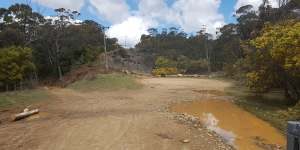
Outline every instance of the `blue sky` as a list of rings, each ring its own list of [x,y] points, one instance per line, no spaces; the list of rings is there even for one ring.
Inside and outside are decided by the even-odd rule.
[[[46,16],[55,16],[53,9],[62,7],[80,11],[82,15],[77,19],[84,20],[88,19],[90,20],[94,20],[105,26],[110,26],[110,28],[107,32],[108,36],[118,38],[120,44],[125,43],[129,43],[130,46],[134,46],[138,42],[142,34],[147,34],[147,29],[152,27],[159,28],[174,26],[188,33],[194,33],[200,30],[205,25],[208,33],[214,34],[217,30],[219,28],[225,24],[235,22],[233,15],[234,10],[242,5],[251,4],[256,7],[260,4],[261,0],[0,0],[0,7],[8,7],[14,3],[25,3],[29,1],[32,2],[30,4],[34,10],[39,12]]]
[[[236,0],[224,0],[221,2],[221,6],[219,9],[220,13],[222,13],[223,14],[225,18],[225,22],[228,23],[235,22],[235,18],[232,16],[233,10],[234,12],[234,7],[236,3]],[[81,14],[80,19],[84,19],[82,20],[89,19],[94,20],[98,22],[106,25],[110,25],[112,23],[110,23],[104,19],[101,19],[101,15],[100,17],[96,15],[91,13],[88,9],[88,4],[85,4],[81,9],[80,11],[82,15]],[[35,2],[31,1],[31,6],[36,10],[37,8],[42,10],[43,15],[47,15],[51,16],[56,14],[53,12],[53,8],[46,7]],[[6,8],[15,3],[26,3],[26,0],[0,0],[0,7],[2,7]],[[132,10],[137,10],[138,8],[138,6],[139,0],[126,0],[126,1]],[[170,5],[175,1],[173,0],[166,0],[169,6]],[[85,2],[88,3],[88,1]]]

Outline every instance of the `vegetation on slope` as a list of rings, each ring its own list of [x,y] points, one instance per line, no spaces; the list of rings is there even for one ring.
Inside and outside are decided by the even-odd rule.
[[[0,8],[0,22],[0,63],[6,67],[4,70],[0,70],[0,91],[16,89],[12,87],[16,87],[19,88],[20,83],[27,81],[34,81],[34,82],[45,79],[58,79],[62,80],[63,76],[69,72],[72,68],[95,61],[102,52],[104,52],[104,29],[102,25],[90,20],[86,20],[82,22],[74,22],[80,13],[76,11],[72,11],[64,8],[55,9],[56,14],[57,15],[51,18],[47,18],[33,10],[29,5],[21,4],[15,4],[7,8]],[[117,40],[113,38],[107,38],[106,43],[107,51],[110,51],[120,47],[117,43]]]
[[[84,92],[95,91],[111,90],[130,89],[138,89],[142,87],[141,83],[140,83],[133,77],[128,75],[118,74],[100,74],[88,79],[85,79],[75,82],[68,86],[68,88]]]

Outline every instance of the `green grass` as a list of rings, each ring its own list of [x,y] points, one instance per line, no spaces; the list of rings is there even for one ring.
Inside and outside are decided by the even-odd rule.
[[[3,109],[5,109],[14,106],[24,106],[29,105],[33,103],[48,99],[50,96],[50,95],[47,91],[40,89],[35,89],[33,90],[28,90],[12,92],[6,92],[0,93],[0,110]]]
[[[299,118],[299,113],[295,113],[295,110],[298,110],[299,108],[288,105],[288,102],[284,95],[282,91],[273,91],[265,94],[259,95],[252,92],[247,88],[242,86],[236,85],[235,86],[228,88],[226,91],[227,94],[235,97],[236,98],[235,103],[241,107],[255,115],[260,118],[268,122],[285,134],[286,131],[287,121],[300,119]]]
[[[75,82],[68,86],[68,88],[84,92],[92,91],[105,90],[113,90],[126,89],[130,89],[132,90],[141,88],[142,86],[134,77],[126,75],[113,73],[115,74],[100,74],[91,79],[86,79]]]

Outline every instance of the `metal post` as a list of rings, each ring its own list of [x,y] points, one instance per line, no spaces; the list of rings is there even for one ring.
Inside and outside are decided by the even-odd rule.
[[[206,24],[205,26],[204,24],[202,29],[204,34],[204,47],[206,51],[206,57],[208,65],[207,67],[209,76],[211,72],[210,61],[209,50],[207,40],[208,37],[206,37]]]
[[[105,29],[109,27],[103,27],[103,34],[104,38],[103,36],[104,41],[104,45],[105,55],[105,68],[107,72],[109,70],[108,59],[107,51],[106,42],[106,38]]]
[[[207,55],[208,67],[208,74],[210,75],[211,72],[210,61],[209,49],[208,44],[205,38],[205,46]]]

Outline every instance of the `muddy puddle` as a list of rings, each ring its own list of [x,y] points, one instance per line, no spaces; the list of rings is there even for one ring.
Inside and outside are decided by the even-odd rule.
[[[286,139],[284,135],[283,135],[268,123],[245,111],[237,106],[231,102],[222,100],[204,100],[206,101],[190,102],[178,104],[171,106],[171,111],[181,113],[186,113],[198,117],[205,126],[209,129],[215,132],[226,140],[226,142],[230,144],[236,148],[240,150],[250,150],[273,149],[277,149],[279,145],[280,147],[284,147]]]

